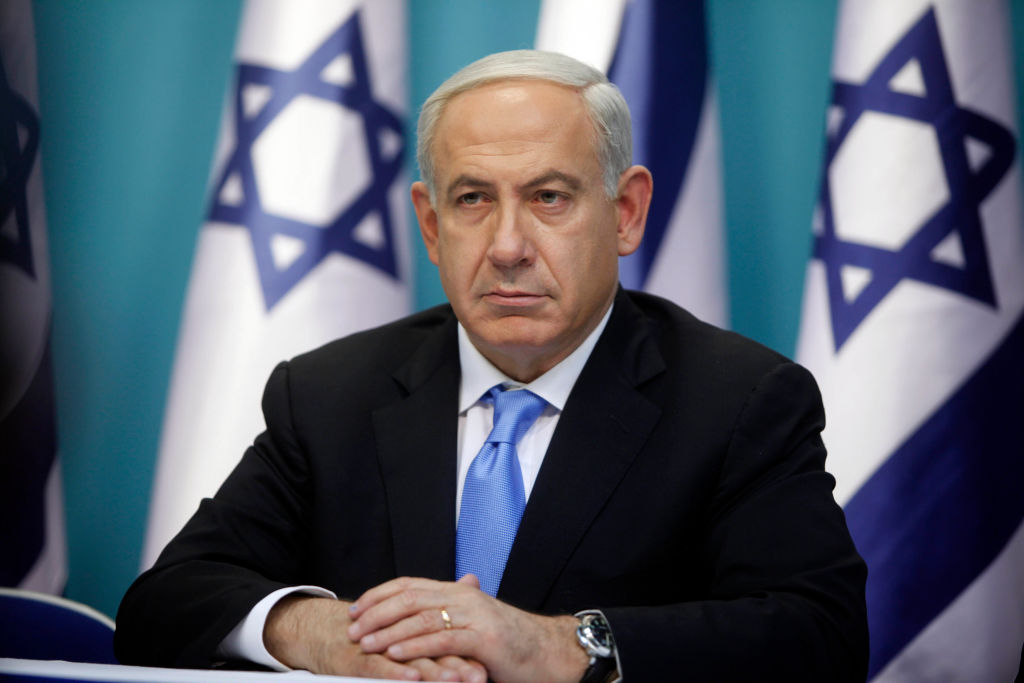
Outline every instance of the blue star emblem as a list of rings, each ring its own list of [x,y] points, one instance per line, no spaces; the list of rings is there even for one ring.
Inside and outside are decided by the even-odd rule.
[[[39,120],[29,103],[9,87],[3,64],[0,60],[0,226],[5,226],[13,219],[13,235],[0,230],[0,262],[7,262],[22,270],[31,278],[35,278],[32,247],[30,236],[28,204],[26,192],[26,186],[37,156],[39,144]],[[19,128],[24,132],[20,136]]]
[[[209,220],[244,226],[250,233],[265,304],[268,311],[332,251],[358,259],[392,277],[399,278],[395,242],[388,192],[401,170],[405,141],[401,118],[374,99],[357,10],[294,70],[279,70],[258,65],[240,63],[237,67],[237,87],[234,94],[234,117],[236,144],[214,185]],[[366,154],[370,179],[351,200],[322,222],[273,210],[260,191],[253,147],[283,111],[298,100],[312,99],[340,107],[359,121],[358,129]],[[271,242],[280,236],[301,244],[299,255],[282,267],[275,261]],[[382,235],[376,240],[360,239],[357,228],[370,216],[378,217]],[[324,75],[339,58],[344,58],[351,71],[343,84]],[[266,101],[256,112],[247,110],[246,94],[253,86],[267,92]],[[337,150],[339,158],[351,150]]]
[[[833,335],[837,351],[870,313],[902,280],[909,279],[940,287],[996,308],[997,301],[987,254],[979,206],[1004,177],[1014,160],[1016,143],[1011,132],[997,122],[956,104],[934,10],[930,8],[889,51],[862,84],[834,81],[832,102],[842,114],[835,131],[827,140],[826,161],[820,199],[822,231],[815,239],[814,256],[821,259],[825,265]],[[837,234],[833,204],[835,195],[827,172],[857,121],[867,112],[877,112],[933,126],[949,193],[949,199],[926,218],[900,247],[891,249],[841,239]],[[892,89],[892,79],[915,59],[920,70],[924,94],[912,94]],[[854,297],[845,297],[841,272],[847,265],[866,270],[871,278]],[[954,233],[959,238],[963,262],[956,265],[935,257],[935,249]],[[986,147],[987,159],[975,169],[970,165],[966,148],[968,141]]]

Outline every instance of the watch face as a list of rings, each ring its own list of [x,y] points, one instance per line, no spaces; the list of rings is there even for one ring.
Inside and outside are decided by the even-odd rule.
[[[582,645],[592,657],[609,658],[614,655],[614,641],[610,627],[607,622],[601,615],[589,614],[583,616],[578,631]]]
[[[605,620],[599,616],[594,615],[589,617],[590,620],[588,625],[592,638],[603,647],[612,648],[614,644],[611,631],[609,626]]]

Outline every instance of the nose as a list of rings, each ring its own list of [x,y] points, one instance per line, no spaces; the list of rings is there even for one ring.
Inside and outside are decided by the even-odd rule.
[[[528,218],[522,215],[518,208],[506,205],[499,208],[495,216],[496,223],[488,251],[488,257],[495,266],[503,269],[520,267],[532,263],[534,251],[533,246],[528,234]]]

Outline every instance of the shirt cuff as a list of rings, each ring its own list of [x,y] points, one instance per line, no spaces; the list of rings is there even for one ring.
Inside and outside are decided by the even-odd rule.
[[[263,635],[265,624],[270,611],[275,604],[288,595],[299,593],[320,597],[337,599],[336,594],[326,589],[315,586],[298,586],[279,589],[271,593],[257,603],[236,627],[226,636],[217,649],[218,656],[230,659],[239,659],[265,666],[280,672],[292,670],[270,654],[264,644]]]

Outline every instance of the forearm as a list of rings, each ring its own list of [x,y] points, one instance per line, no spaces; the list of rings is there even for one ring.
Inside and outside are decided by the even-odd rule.
[[[268,618],[272,609],[288,596],[303,595],[334,599],[338,598],[333,592],[314,586],[292,586],[275,591],[263,598],[225,638],[218,649],[218,654],[227,660],[237,660],[251,662],[278,671],[286,671],[291,668],[269,652],[265,644],[264,635]]]
[[[242,568],[206,561],[195,560],[171,566],[157,567],[139,577],[126,594],[119,608],[114,643],[116,655],[122,663],[135,665],[194,668],[208,668],[222,659],[216,652],[224,639],[262,598],[283,586]]]
[[[349,621],[344,616],[349,606],[348,602],[302,595],[289,595],[276,603],[270,610],[263,631],[263,641],[268,653],[290,668],[319,672],[327,670],[326,664],[322,663],[323,654],[322,634],[344,633]]]
[[[267,412],[268,431],[259,436],[214,497],[202,500],[196,513],[162,552],[154,568],[139,577],[128,591],[118,612],[115,646],[118,657],[126,663],[155,666],[209,667],[224,659],[216,653],[224,639],[264,597],[281,588],[316,581],[301,564],[308,551],[308,491],[304,457],[300,449],[296,448],[285,408],[272,406],[287,402],[286,371],[278,369],[268,384],[266,400],[272,409]]]
[[[828,613],[796,596],[767,595],[733,600],[711,600],[677,605],[609,608],[604,610],[615,637],[622,669],[627,681],[665,680],[672,671],[692,683],[732,680],[755,680],[769,682],[865,681],[867,665],[867,627],[862,615],[843,608]]]

